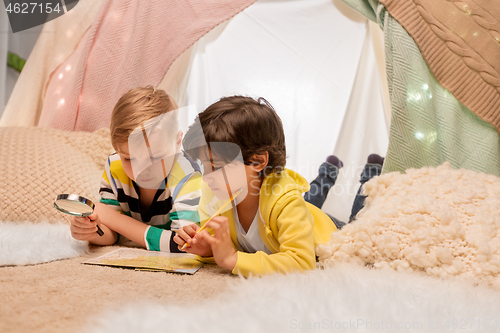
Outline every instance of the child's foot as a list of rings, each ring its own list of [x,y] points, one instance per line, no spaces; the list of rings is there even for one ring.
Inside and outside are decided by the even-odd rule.
[[[368,156],[367,161],[368,164],[374,164],[383,165],[385,159],[377,154],[372,154]]]
[[[331,155],[327,157],[326,162],[327,162],[335,166],[339,169],[343,167],[343,164],[341,160],[336,157],[335,155]]]

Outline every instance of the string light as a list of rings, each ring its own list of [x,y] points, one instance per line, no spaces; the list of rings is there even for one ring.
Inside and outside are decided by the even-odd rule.
[[[468,5],[466,3],[463,7],[464,12],[468,15],[471,15],[471,10],[470,10]]]

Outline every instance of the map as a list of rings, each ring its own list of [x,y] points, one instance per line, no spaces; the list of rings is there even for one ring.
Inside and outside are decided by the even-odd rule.
[[[123,248],[111,252],[99,257],[83,262],[85,264],[134,268],[138,270],[173,272],[177,273],[194,274],[203,264],[194,255],[182,253],[169,253],[153,251],[149,251],[141,249],[130,248],[124,249]]]

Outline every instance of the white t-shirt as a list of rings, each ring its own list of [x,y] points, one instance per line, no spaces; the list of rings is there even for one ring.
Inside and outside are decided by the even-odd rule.
[[[233,214],[237,233],[237,237],[239,245],[242,251],[248,253],[254,253],[258,251],[262,251],[268,254],[271,254],[271,251],[266,247],[261,238],[259,234],[258,227],[259,219],[258,221],[259,209],[257,212],[247,232],[246,233],[244,229],[239,220],[236,207],[233,203]]]

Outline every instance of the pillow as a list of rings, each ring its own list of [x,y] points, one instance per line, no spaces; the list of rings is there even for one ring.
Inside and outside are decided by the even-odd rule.
[[[436,168],[410,169],[404,174],[394,172],[375,177],[365,184],[364,192],[367,197],[367,204],[359,213],[357,219],[332,235],[330,242],[317,248],[317,252],[321,263],[327,267],[339,262],[356,262],[362,264],[372,264],[376,267],[387,267],[400,271],[423,271],[430,275],[444,278],[451,275],[471,279],[476,283],[484,282],[500,290],[500,178],[495,176],[462,169],[453,170],[448,162]]]
[[[103,128],[92,133],[86,132],[70,132],[47,128],[29,127],[0,127],[0,220],[17,222],[22,221],[40,222],[45,221],[53,222],[63,221],[67,223],[64,215],[56,210],[53,205],[54,200],[59,193],[72,193],[87,197],[96,203],[99,199],[98,191],[107,156],[114,151],[110,142],[109,129]]]

